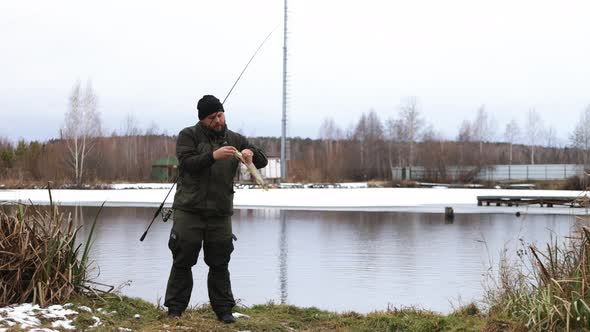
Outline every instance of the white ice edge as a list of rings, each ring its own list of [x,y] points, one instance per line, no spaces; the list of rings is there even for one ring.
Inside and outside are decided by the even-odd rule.
[[[442,213],[446,206],[454,207],[455,213],[511,213],[525,210],[529,213],[554,214],[587,214],[586,209],[564,207],[542,208],[537,206],[503,207],[477,207],[477,196],[523,196],[560,197],[581,196],[588,193],[579,191],[549,190],[472,189],[454,188],[359,188],[345,189],[337,188],[311,189],[271,189],[267,191],[260,189],[236,189],[234,197],[234,209],[257,208],[272,208],[296,210],[368,211],[395,211],[433,213]],[[80,190],[62,189],[51,191],[53,202],[62,205],[79,205],[98,206],[105,202],[105,206],[150,207],[158,207],[169,190],[163,189]],[[17,202],[44,205],[50,204],[48,190],[38,189],[25,189],[23,190],[0,190],[0,202]],[[173,201],[174,189],[166,201],[165,207],[170,207]]]

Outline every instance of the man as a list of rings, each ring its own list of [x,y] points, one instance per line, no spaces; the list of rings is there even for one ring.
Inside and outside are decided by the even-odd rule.
[[[185,128],[178,135],[176,152],[179,163],[179,176],[173,206],[174,211],[173,224],[168,244],[173,256],[173,263],[167,286],[164,305],[168,308],[168,317],[179,317],[188,306],[193,284],[193,280],[191,268],[196,264],[199,252],[203,248],[205,262],[209,267],[207,284],[210,303],[219,320],[229,324],[235,322],[232,312],[235,302],[232,292],[228,267],[230,256],[234,248],[231,220],[233,212],[233,179],[239,165],[234,153],[239,150],[247,163],[253,162],[258,169],[267,166],[267,158],[261,150],[248,142],[245,137],[227,129],[223,104],[213,95],[205,95],[197,104],[199,121],[196,125]]]

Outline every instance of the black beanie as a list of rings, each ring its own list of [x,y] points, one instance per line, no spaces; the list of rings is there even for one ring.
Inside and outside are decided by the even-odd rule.
[[[197,105],[198,113],[199,120],[202,120],[211,114],[218,112],[224,112],[223,106],[219,99],[212,95],[205,95],[199,100]]]

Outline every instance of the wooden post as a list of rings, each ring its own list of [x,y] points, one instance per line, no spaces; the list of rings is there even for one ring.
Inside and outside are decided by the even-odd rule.
[[[454,219],[454,211],[452,207],[445,207],[445,220],[449,221]]]

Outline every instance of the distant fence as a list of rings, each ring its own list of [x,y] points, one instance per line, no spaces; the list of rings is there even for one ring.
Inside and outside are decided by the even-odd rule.
[[[396,167],[392,168],[392,176],[394,180],[409,180],[442,179],[454,181],[468,181],[472,180],[483,181],[491,181],[514,180],[520,181],[533,180],[559,180],[566,179],[573,176],[580,176],[584,174],[584,165],[570,164],[537,164],[535,165],[492,165],[480,168],[475,166],[467,166],[463,167],[457,166],[446,167],[445,169],[427,169],[421,166],[405,167]]]

